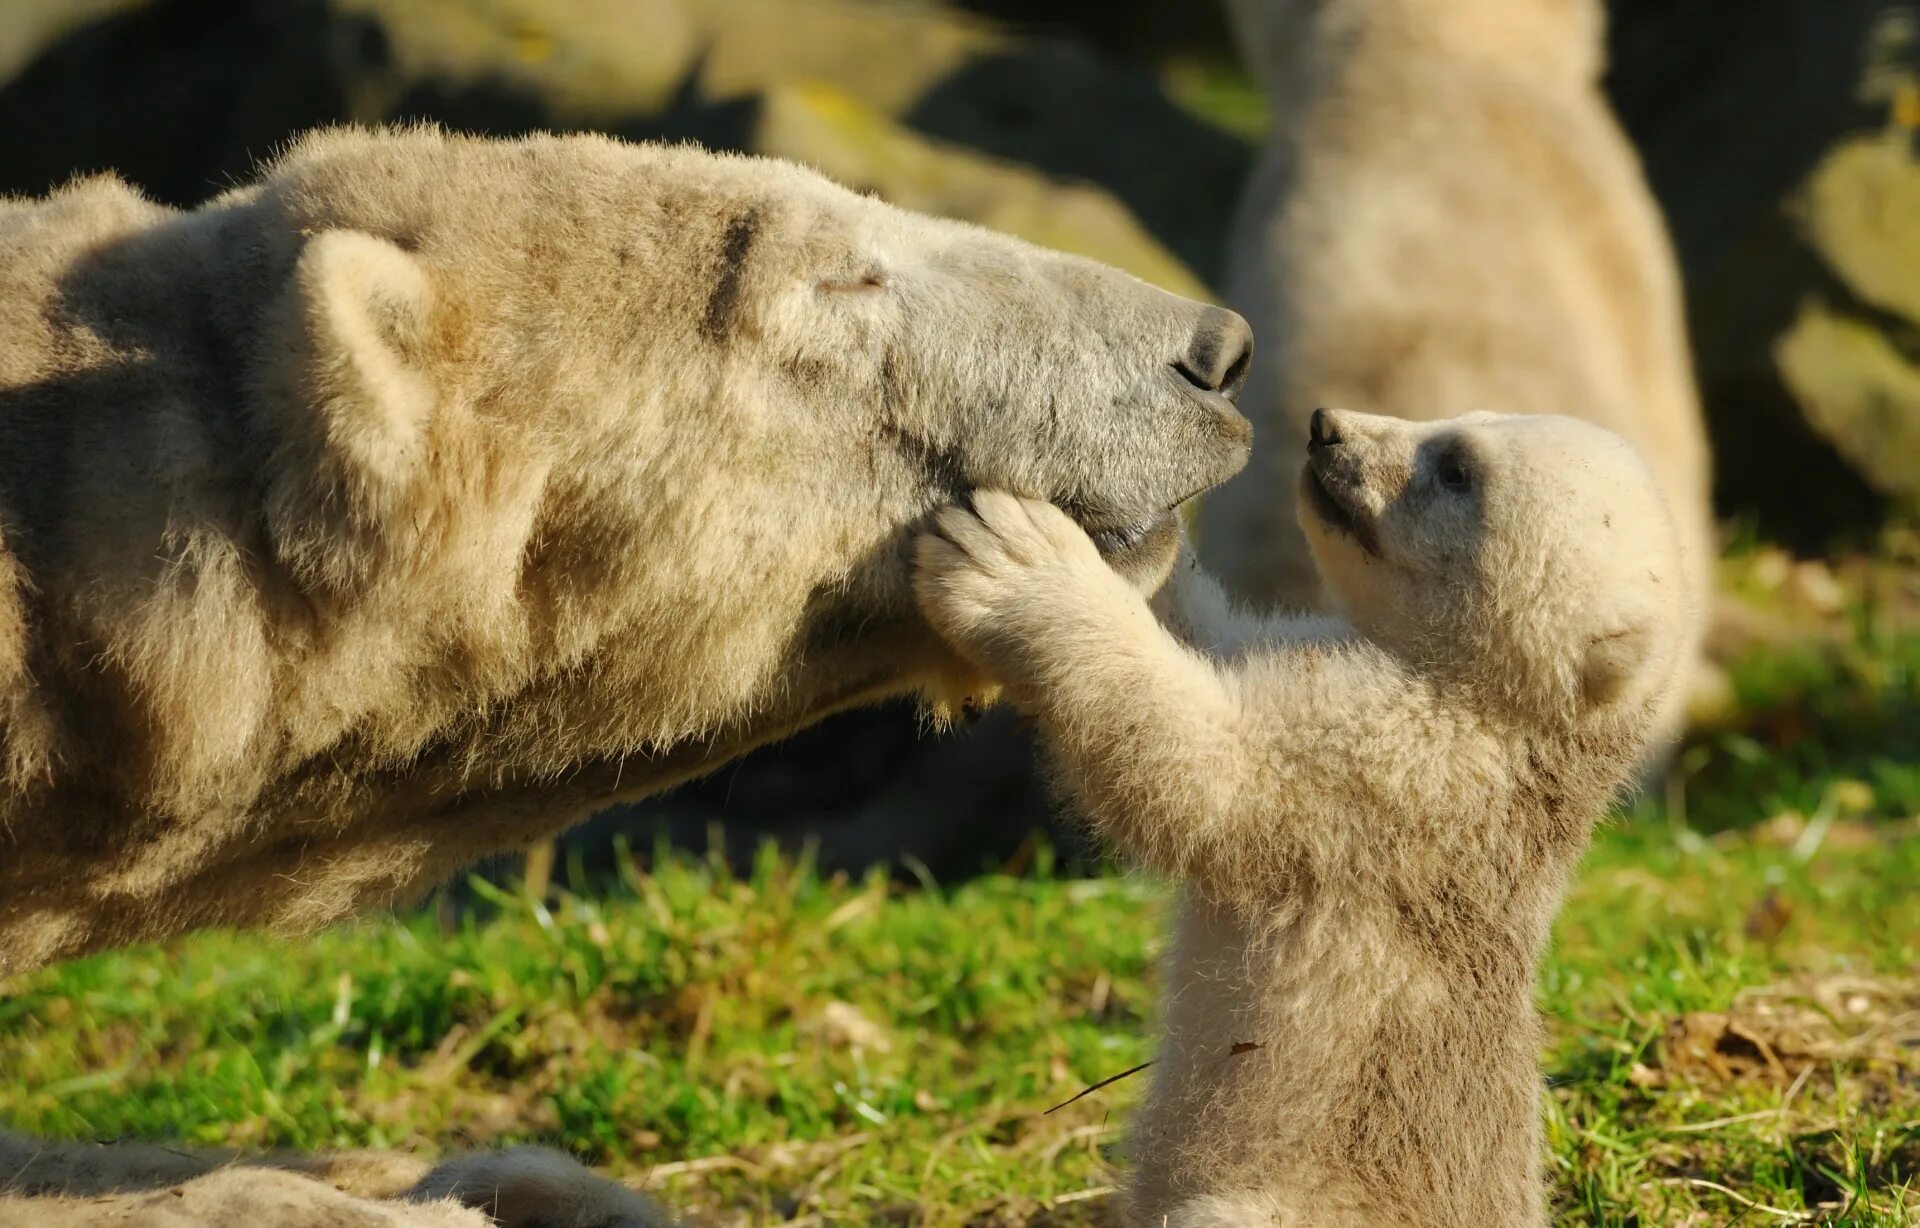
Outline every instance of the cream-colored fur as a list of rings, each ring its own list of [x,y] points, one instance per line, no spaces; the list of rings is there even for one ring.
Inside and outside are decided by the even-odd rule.
[[[492,141],[414,130],[324,132],[301,139],[254,182],[187,214],[153,205],[113,178],[82,179],[42,200],[0,201],[0,883],[0,973],[203,925],[265,923],[297,931],[404,898],[486,852],[534,843],[608,802],[653,792],[845,707],[894,693],[964,691],[973,678],[923,625],[909,591],[908,541],[925,512],[975,484],[1001,485],[1070,506],[1142,585],[1156,584],[1173,558],[1175,505],[1243,464],[1249,432],[1230,404],[1250,344],[1244,321],[1098,266],[964,225],[908,214],[785,163],[581,136]]]
[[[1300,521],[1344,619],[1236,615],[1191,563],[1168,588],[1169,622],[1197,638],[1184,647],[1057,510],[1000,493],[976,494],[973,512],[949,511],[920,545],[919,595],[932,621],[1034,713],[1069,796],[1124,855],[1179,882],[1182,902],[1165,978],[1164,1031],[1152,1088],[1133,1128],[1130,1224],[1493,1228],[1544,1222],[1534,970],[1568,874],[1611,798],[1633,772],[1686,668],[1690,597],[1673,520],[1647,466],[1619,437],[1567,417],[1478,415],[1433,423],[1329,413],[1300,483]]]
[[[0,1133],[0,1228],[103,1228],[107,1225],[178,1225],[182,1228],[581,1228],[664,1228],[674,1222],[649,1199],[548,1149],[526,1147],[454,1157],[431,1169],[397,1153],[357,1152],[310,1156],[282,1153],[243,1157],[234,1153],[136,1144],[105,1146],[43,1142]]]
[[[1309,605],[1322,602],[1308,546],[1292,522],[1292,482],[1302,462],[1307,416],[1319,405],[1357,405],[1407,419],[1546,407],[1620,433],[1648,459],[1670,499],[1698,594],[1707,592],[1714,552],[1708,450],[1687,347],[1677,261],[1635,155],[1608,108],[1599,85],[1603,28],[1602,0],[1228,0],[1243,55],[1263,82],[1273,119],[1271,135],[1237,210],[1227,272],[1227,299],[1252,321],[1264,349],[1244,401],[1261,439],[1250,468],[1206,503],[1198,546],[1203,563],[1244,599]]]
[[[344,1193],[311,1178],[282,1170],[241,1167],[221,1169],[162,1189],[94,1197],[55,1196],[22,1198],[0,1195],[0,1228],[434,1228],[495,1228],[484,1213],[449,1201],[430,1204],[371,1200]]]
[[[100,1143],[46,1140],[0,1131],[0,1193],[19,1195],[48,1193],[87,1198],[144,1191],[179,1184],[231,1166],[264,1167],[300,1173],[355,1196],[378,1198],[398,1196],[414,1188],[427,1175],[430,1165],[403,1151],[365,1150],[310,1154],[283,1151],[249,1154],[229,1149],[194,1148],[154,1143],[128,1142]]]

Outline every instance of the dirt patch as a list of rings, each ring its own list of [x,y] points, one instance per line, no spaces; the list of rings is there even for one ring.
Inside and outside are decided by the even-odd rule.
[[[1904,1083],[1920,1073],[1920,982],[1883,980],[1854,976],[1827,976],[1740,991],[1725,1012],[1689,1012],[1670,1021],[1656,1049],[1653,1064],[1636,1069],[1634,1081],[1643,1087],[1659,1087],[1678,1082],[1714,1086],[1740,1081],[1761,1081],[1787,1086],[1814,1070],[1839,1064],[1858,1069],[1877,1069]]]

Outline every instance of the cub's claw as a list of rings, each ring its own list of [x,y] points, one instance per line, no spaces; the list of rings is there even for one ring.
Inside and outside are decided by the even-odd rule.
[[[975,491],[969,507],[949,507],[937,512],[916,546],[916,596],[931,625],[966,656],[1004,676],[1023,647],[1048,637],[1063,619],[1098,599],[1089,595],[1126,584],[1108,567],[1085,532],[1071,518],[1052,505],[998,491]]]

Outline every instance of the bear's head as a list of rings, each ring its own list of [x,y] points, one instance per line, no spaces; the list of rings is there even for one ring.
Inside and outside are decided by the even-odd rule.
[[[1312,418],[1309,457],[1300,480],[1299,518],[1328,589],[1361,632],[1419,667],[1432,670],[1528,720],[1563,726],[1600,713],[1655,714],[1671,704],[1681,673],[1692,605],[1673,519],[1648,467],[1629,444],[1601,428],[1565,417],[1482,413],[1422,423],[1342,411],[1317,410]]]
[[[553,708],[597,713],[594,740],[622,746],[709,733],[716,720],[790,728],[837,706],[918,688],[943,699],[975,683],[921,620],[910,590],[911,534],[930,511],[979,486],[1011,490],[1068,508],[1122,573],[1145,589],[1163,580],[1178,545],[1177,507],[1244,466],[1252,432],[1233,404],[1250,362],[1251,332],[1237,314],[1173,296],[1107,267],[968,225],[908,213],[786,162],[579,135],[494,142],[417,129],[375,133],[339,130],[305,138],[256,185],[228,196],[237,261],[255,269],[265,303],[230,306],[258,336],[254,400],[274,408],[266,529],[309,593],[355,603],[401,569],[414,602],[431,587],[450,642],[465,619],[489,637],[536,636],[520,657],[604,698],[551,700]]]
[[[1252,429],[1234,406],[1252,356],[1252,331],[1236,313],[1175,297],[1097,262],[1037,247],[981,228],[906,212],[780,163],[728,158],[714,167],[727,194],[711,201],[711,235],[694,260],[698,290],[687,347],[714,367],[714,388],[799,444],[858,460],[873,493],[890,489],[909,516],[985,485],[1048,500],[1077,518],[1113,565],[1144,588],[1158,587],[1178,548],[1177,506],[1240,470],[1248,456]]]

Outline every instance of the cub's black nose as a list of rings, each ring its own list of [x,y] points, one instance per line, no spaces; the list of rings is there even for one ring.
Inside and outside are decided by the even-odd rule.
[[[1208,308],[1189,346],[1188,352],[1173,364],[1188,382],[1205,391],[1219,393],[1231,400],[1235,400],[1245,383],[1253,352],[1253,336],[1249,324],[1235,312],[1219,308]]]
[[[1310,416],[1309,451],[1334,446],[1342,441],[1332,414],[1324,408],[1316,408]]]

